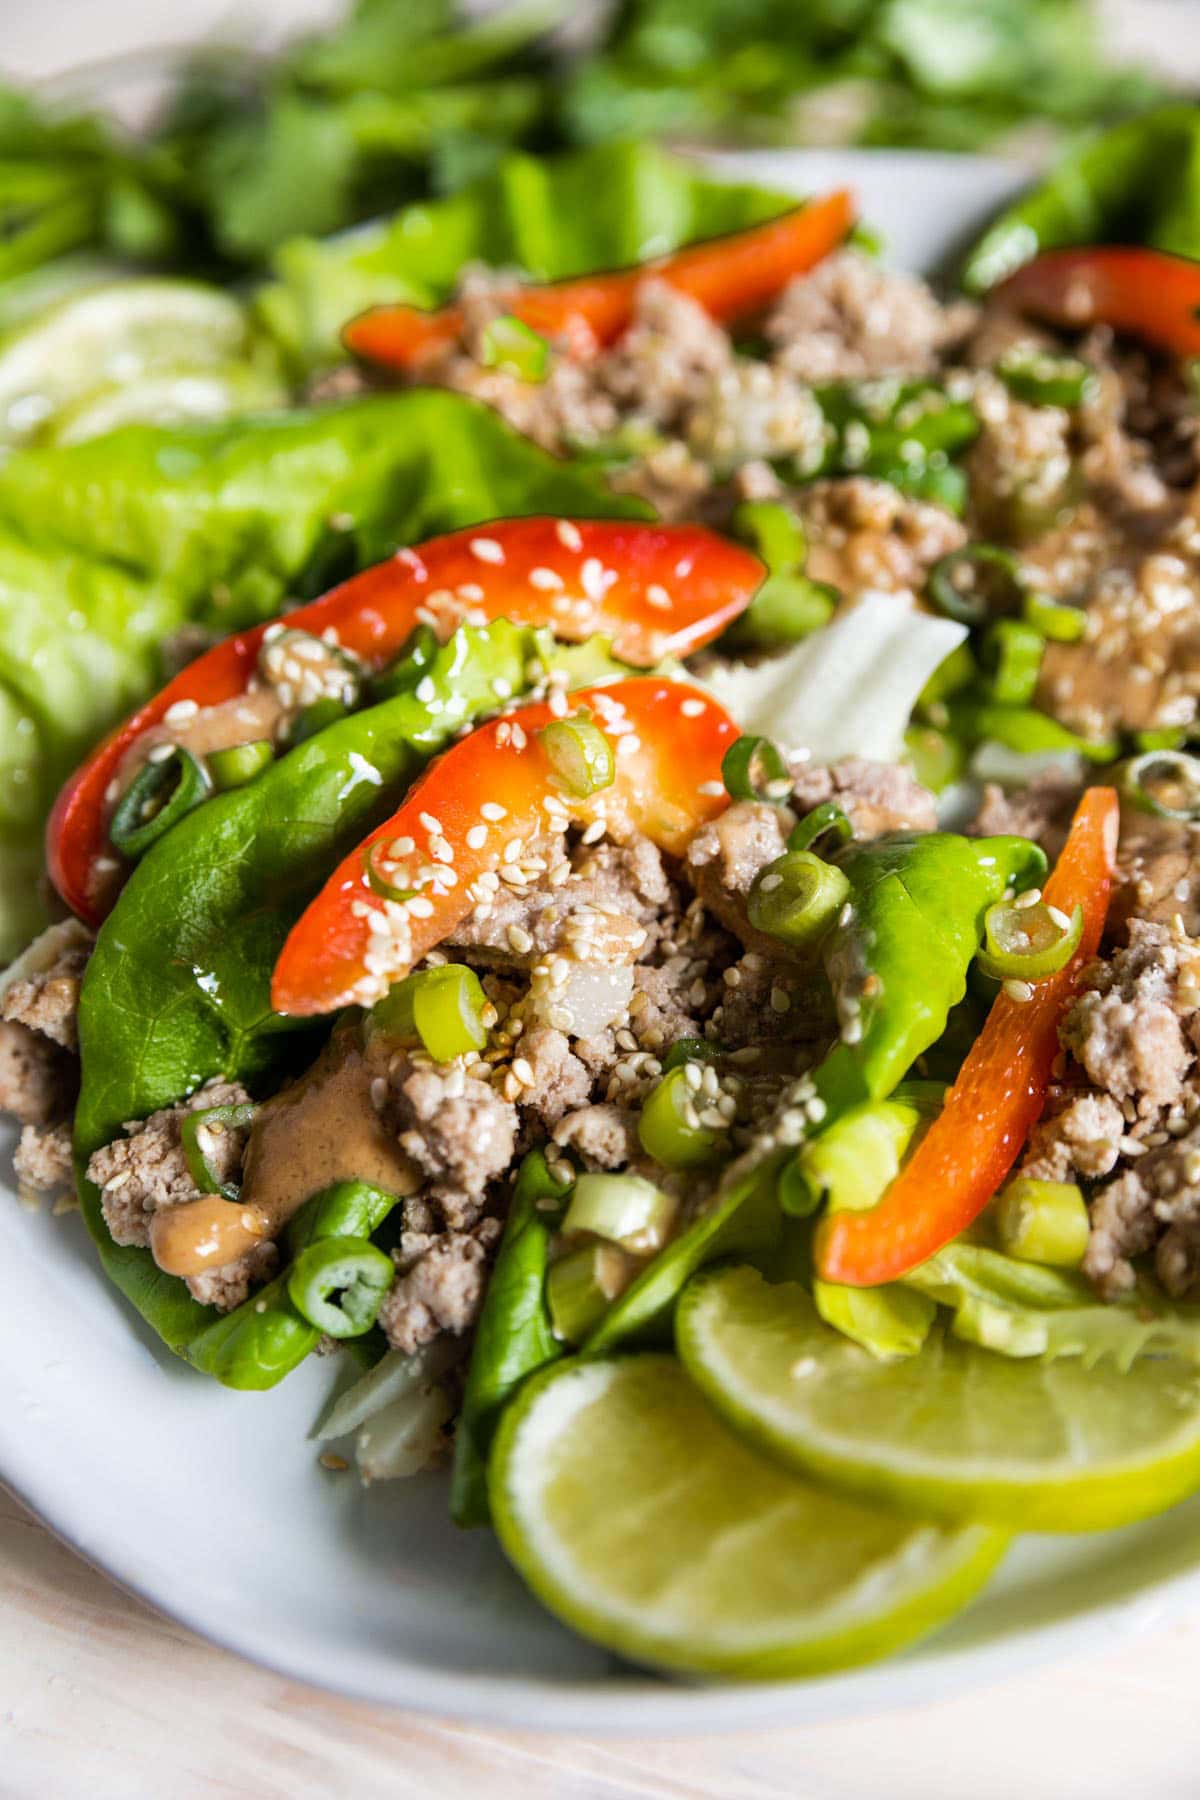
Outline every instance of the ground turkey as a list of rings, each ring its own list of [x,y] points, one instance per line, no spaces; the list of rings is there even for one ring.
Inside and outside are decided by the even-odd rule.
[[[208,1082],[186,1100],[153,1113],[145,1120],[126,1123],[126,1136],[98,1149],[88,1161],[87,1177],[100,1188],[104,1218],[114,1242],[123,1245],[149,1246],[151,1218],[158,1210],[195,1201],[202,1195],[188,1171],[179,1129],[186,1114],[212,1107],[243,1104],[250,1098],[243,1086],[217,1079]],[[264,1241],[241,1257],[217,1269],[186,1277],[188,1289],[198,1301],[226,1312],[243,1303],[252,1287],[273,1273],[278,1260],[275,1244]],[[219,1182],[234,1181],[240,1173],[247,1133],[244,1129],[208,1133],[207,1160]]]
[[[92,943],[91,934],[73,920],[47,929],[0,981],[0,1112],[10,1113],[23,1125],[13,1164],[21,1191],[32,1196],[55,1192],[73,1186],[70,1122],[79,1080],[76,1021],[80,983]]]
[[[442,1232],[405,1232],[396,1255],[397,1278],[383,1301],[378,1320],[392,1348],[410,1354],[445,1331],[458,1335],[469,1329],[478,1317],[486,1285],[488,1260],[501,1234],[500,1220],[484,1217],[471,1231],[453,1229]]]
[[[767,321],[764,333],[775,348],[775,360],[790,373],[814,384],[842,380],[856,380],[896,372],[911,376],[933,372],[940,350],[963,335],[974,318],[974,309],[964,304],[943,308],[926,285],[914,276],[884,269],[876,260],[850,248],[825,258],[811,273],[792,280]]]
[[[939,506],[905,496],[891,483],[862,476],[849,478],[817,480],[805,485],[796,493],[796,503],[810,547],[806,567],[808,574],[850,596],[869,590],[919,594],[932,564],[967,541],[963,524]]]
[[[518,1119],[515,1107],[495,1091],[488,1080],[469,1076],[463,1068],[437,1065],[399,1055],[389,1070],[391,1114],[402,1150],[427,1177],[426,1197],[437,1204],[447,1224],[456,1230],[471,1226],[482,1212],[488,1185],[509,1167],[516,1146]]]

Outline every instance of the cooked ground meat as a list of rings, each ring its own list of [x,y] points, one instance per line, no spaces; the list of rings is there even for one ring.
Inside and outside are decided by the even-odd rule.
[[[979,536],[1016,535],[1019,540],[1048,527],[1068,499],[1073,466],[1070,441],[1071,414],[1059,407],[1029,405],[1013,397],[1004,383],[984,373],[975,378],[974,405],[981,429],[966,458],[973,520]]]
[[[932,564],[967,541],[964,525],[941,507],[906,496],[890,483],[866,477],[816,480],[797,490],[795,501],[810,545],[806,570],[816,580],[832,583],[840,592],[852,596],[867,590],[919,593]]]
[[[713,1026],[722,1043],[735,1050],[752,1044],[808,1042],[833,1035],[833,1012],[827,985],[817,968],[790,965],[780,958],[777,944],[774,957],[750,950],[725,972],[721,1004],[712,1015]]]
[[[472,1225],[481,1213],[488,1185],[508,1168],[514,1154],[518,1122],[516,1108],[483,1079],[471,1077],[460,1067],[434,1065],[399,1055],[388,1073],[399,1145],[429,1179],[431,1192],[447,1222],[456,1229]]]
[[[194,1201],[201,1195],[187,1167],[180,1136],[181,1120],[189,1113],[213,1107],[245,1103],[250,1096],[240,1084],[213,1079],[186,1100],[125,1125],[127,1136],[97,1150],[88,1161],[87,1175],[100,1189],[104,1219],[116,1244],[148,1246],[151,1219],[157,1210]],[[223,1267],[185,1278],[195,1298],[227,1310],[241,1303],[254,1283],[266,1277],[275,1267],[274,1245],[263,1244]],[[240,1173],[247,1133],[242,1129],[210,1133],[206,1157],[220,1182],[235,1180]]]
[[[793,810],[800,816],[829,799],[838,802],[847,814],[856,838],[869,839],[892,831],[930,831],[936,829],[937,814],[935,798],[917,782],[907,767],[848,757],[831,765],[801,764],[793,766]]]
[[[1118,1159],[1120,1142],[1126,1131],[1125,1117],[1114,1099],[1108,1093],[1061,1094],[1061,1108],[1039,1122],[1031,1132],[1021,1167],[1022,1174],[1039,1179],[1062,1182],[1081,1176],[1092,1181],[1111,1173]]]
[[[623,1168],[641,1152],[638,1131],[639,1112],[633,1108],[607,1102],[582,1107],[561,1119],[552,1132],[553,1141],[562,1148],[575,1152],[587,1168],[609,1170]]]
[[[1126,1167],[1117,1179],[1100,1189],[1092,1206],[1092,1228],[1084,1268],[1106,1297],[1116,1297],[1134,1287],[1135,1275],[1131,1260],[1155,1248],[1155,1271],[1165,1290],[1175,1298],[1187,1293],[1200,1269],[1200,1129],[1196,1126],[1185,1135],[1150,1149]]]
[[[1200,936],[1200,827],[1183,821],[1162,819],[1123,805],[1118,853],[1117,881],[1109,916],[1109,930],[1115,932],[1135,917],[1169,926],[1178,915],[1188,936]]]
[[[750,926],[745,901],[756,875],[786,848],[787,819],[776,806],[755,802],[736,802],[715,820],[701,827],[688,846],[686,857],[687,868],[707,909],[748,946],[772,955],[778,951],[779,945]]]
[[[824,259],[810,274],[791,281],[766,323],[766,336],[775,347],[776,361],[791,374],[813,383],[858,379],[890,373],[921,374],[933,370],[940,350],[963,336],[975,315],[968,305],[941,306],[925,283],[912,276],[883,268],[876,260],[850,248]]]
[[[73,920],[49,928],[9,970],[0,987],[0,1018],[19,1024],[73,1053],[78,1045],[76,1024],[80,984],[93,942],[90,932]]]
[[[974,835],[1016,835],[1028,837],[1040,845],[1052,863],[1056,859],[1065,841],[1079,794],[1078,784],[1054,769],[1037,774],[1027,787],[1010,792],[995,784],[985,784],[980,808],[967,830]]]
[[[16,1022],[0,1022],[0,1112],[10,1113],[25,1125],[43,1126],[69,1108],[73,1097],[76,1074],[72,1059],[49,1039]]]
[[[1200,948],[1187,939],[1178,939],[1164,926],[1135,921],[1131,924],[1129,946],[1118,950],[1110,961],[1094,962],[1084,975],[1080,992],[1061,1022],[1060,1039],[1096,1084],[1120,1102],[1130,1101],[1143,1119],[1172,1101],[1194,1056],[1195,1045],[1185,1036],[1183,1021],[1193,1016],[1200,1001]]]
[[[72,1132],[70,1122],[61,1120],[52,1124],[27,1124],[23,1127],[14,1157],[14,1168],[20,1188],[35,1194],[51,1194],[73,1186]]]
[[[391,1347],[410,1354],[445,1331],[460,1335],[476,1322],[485,1289],[488,1258],[500,1236],[500,1222],[486,1217],[471,1231],[455,1229],[439,1233],[406,1232],[395,1256],[399,1275],[383,1301],[378,1320]]]
[[[566,1033],[546,1026],[522,1033],[517,1047],[524,1077],[518,1103],[546,1128],[555,1126],[564,1115],[584,1104],[591,1092],[592,1076],[583,1062],[573,1054]]]

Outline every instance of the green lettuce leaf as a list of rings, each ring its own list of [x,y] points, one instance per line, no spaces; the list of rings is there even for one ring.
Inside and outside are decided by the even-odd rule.
[[[306,585],[314,589],[409,542],[488,518],[545,511],[592,516],[639,512],[637,504],[613,496],[595,473],[558,462],[510,430],[491,410],[449,392],[412,391],[324,409],[178,429],[135,427],[75,447],[17,452],[0,469],[0,772],[6,776],[0,794],[0,962],[14,954],[43,917],[31,870],[45,816],[57,788],[98,737],[159,683],[163,640],[188,621],[224,632],[271,615]]]
[[[338,333],[347,319],[383,300],[435,306],[449,294],[464,264],[477,260],[546,281],[641,261],[695,239],[724,234],[770,217],[796,202],[790,197],[758,187],[713,180],[694,166],[650,145],[606,145],[550,160],[517,153],[448,199],[405,207],[391,218],[325,243],[305,237],[283,247],[275,258],[276,281],[259,292],[259,313],[300,372],[340,360]]]

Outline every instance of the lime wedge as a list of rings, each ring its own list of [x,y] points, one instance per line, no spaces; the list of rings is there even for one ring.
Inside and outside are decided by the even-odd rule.
[[[114,282],[75,293],[27,319],[0,343],[0,442],[15,443],[33,438],[63,408],[99,388],[136,381],[154,371],[183,364],[207,367],[238,359],[248,350],[249,330],[245,309],[236,298],[198,282],[148,277]]]
[[[710,1271],[695,1277],[680,1302],[676,1326],[679,1354],[693,1378],[733,1429],[780,1463],[877,1502],[895,1504],[924,1517],[982,1520],[1030,1530],[1079,1531],[1117,1526],[1163,1510],[1200,1486],[1200,1370],[1176,1358],[1141,1358],[1127,1370],[1074,1358],[1016,1360],[933,1331],[918,1355],[885,1363],[822,1322],[807,1291],[796,1283],[769,1284],[745,1266]]]
[[[761,1459],[725,1428],[673,1357],[645,1355],[557,1364],[531,1381],[504,1415],[491,1459],[489,1487],[493,1520],[508,1556],[550,1610],[587,1637],[634,1661],[677,1671],[760,1679],[818,1673],[870,1660],[906,1643],[951,1616],[980,1588],[1005,1548],[1006,1535],[984,1527],[949,1528],[912,1521],[824,1490]]]

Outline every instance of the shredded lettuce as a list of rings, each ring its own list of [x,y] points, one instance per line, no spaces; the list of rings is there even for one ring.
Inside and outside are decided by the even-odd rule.
[[[807,749],[816,761],[831,761],[853,755],[886,762],[902,760],[904,733],[918,698],[933,671],[967,637],[966,627],[949,620],[913,612],[901,598],[871,591],[827,626],[785,653],[762,663],[714,667],[706,677],[710,688],[746,731],[762,734],[791,749]]]

